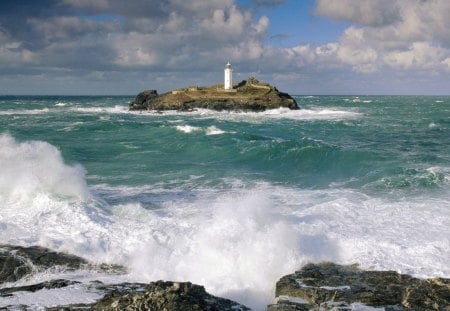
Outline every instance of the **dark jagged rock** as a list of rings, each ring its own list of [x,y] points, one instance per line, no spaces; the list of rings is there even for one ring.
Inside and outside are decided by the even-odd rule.
[[[24,247],[18,246],[0,244],[0,284],[4,282],[14,282],[24,277],[29,274],[38,272],[53,268],[57,266],[65,270],[90,269],[111,273],[125,273],[125,268],[118,265],[111,265],[103,264],[97,265],[91,264],[83,258],[73,255],[60,252],[56,252],[46,248],[37,246]]]
[[[133,102],[129,105],[130,110],[146,110],[150,102],[158,96],[158,94],[156,90],[147,90],[138,94]]]
[[[382,308],[386,311],[413,310],[422,311],[450,311],[450,279],[439,278],[424,280],[390,271],[361,271],[356,265],[344,266],[330,263],[309,264],[293,274],[281,278],[276,285],[277,303],[268,306],[268,311],[324,311],[328,310],[341,311],[361,310],[363,305]],[[203,286],[195,285],[188,282],[183,283],[159,281],[148,284],[136,283],[105,284],[99,281],[93,281],[81,284],[77,281],[61,279],[48,280],[43,282],[12,287],[5,286],[5,282],[13,282],[27,276],[28,274],[58,267],[64,270],[87,269],[109,273],[122,273],[126,271],[119,266],[89,264],[86,260],[69,254],[59,253],[40,247],[25,247],[6,245],[0,245],[0,285],[0,297],[8,297],[19,293],[76,286],[81,286],[103,297],[94,303],[78,304],[45,308],[49,310],[183,310],[249,310],[248,308],[230,300],[213,296],[206,292]],[[17,310],[27,310],[29,306],[16,305],[5,308]]]
[[[12,282],[16,281],[30,273],[50,268],[56,266],[64,266],[70,269],[77,269],[83,265],[87,265],[87,261],[79,257],[68,254],[55,252],[45,248],[36,246],[26,247],[7,245],[0,245],[0,284],[4,282]]]
[[[91,304],[78,304],[45,308],[48,310],[169,310],[197,310],[228,311],[249,310],[248,308],[230,300],[213,296],[206,292],[203,286],[195,285],[188,282],[183,283],[159,281],[148,284],[138,283],[104,284],[99,281],[93,281],[82,285],[92,291],[104,295],[98,302]],[[7,245],[0,245],[0,283],[14,282],[32,273],[38,272],[57,267],[67,270],[84,269],[92,269],[109,273],[122,273],[126,271],[122,267],[113,265],[92,265],[82,258],[68,254],[55,252],[45,248],[36,246],[26,247]],[[53,289],[66,287],[80,283],[76,281],[61,279],[56,279],[33,284],[0,288],[0,297],[11,296],[21,292],[34,292],[44,289]],[[27,306],[16,305],[6,307],[16,310],[28,310]]]
[[[149,284],[144,291],[135,291],[125,294],[119,291],[115,291],[109,294],[92,306],[92,310],[173,310],[186,311],[195,310],[228,311],[249,310],[248,308],[230,300],[213,296],[207,293],[203,286],[196,285],[189,282],[171,282],[157,281]]]
[[[13,293],[18,292],[28,291],[29,292],[35,292],[42,289],[49,289],[62,288],[71,285],[75,284],[79,284],[79,282],[61,279],[57,279],[30,285],[18,286],[19,287],[1,288],[0,291],[0,296],[11,296]]]
[[[224,90],[221,84],[205,87],[191,87],[180,89],[176,89],[160,95],[154,90],[145,91],[138,94],[133,102],[129,104],[130,110],[154,110],[158,111],[169,110],[176,110],[189,111],[198,108],[202,108],[216,110],[232,110],[255,111],[261,111],[283,107],[293,109],[298,109],[296,101],[289,94],[278,91],[276,87],[260,82],[254,78],[249,78],[248,80],[244,80],[236,85],[233,90]]]
[[[309,310],[353,310],[350,304],[359,303],[374,307],[383,307],[387,310],[433,310],[446,311],[450,310],[450,280],[440,278],[424,280],[390,271],[361,271],[356,265],[344,266],[328,263],[321,264],[309,264],[293,274],[285,276],[276,283],[276,294],[279,303],[268,306],[268,311]]]
[[[245,311],[250,309],[233,301],[211,295],[205,291],[204,287],[187,282],[173,282],[157,281],[147,285],[139,283],[125,283],[116,285],[102,286],[96,288],[107,291],[107,294],[97,302],[92,304],[79,304],[66,306],[62,306],[46,309],[49,311],[74,310],[87,309],[96,311],[105,310],[113,311],[132,310],[138,310],[159,311],[163,310],[190,311]]]

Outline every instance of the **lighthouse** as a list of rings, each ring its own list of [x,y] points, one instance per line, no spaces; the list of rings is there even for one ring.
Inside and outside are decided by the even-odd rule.
[[[233,88],[232,75],[232,69],[229,60],[225,67],[224,72],[224,89],[226,90],[230,90]]]

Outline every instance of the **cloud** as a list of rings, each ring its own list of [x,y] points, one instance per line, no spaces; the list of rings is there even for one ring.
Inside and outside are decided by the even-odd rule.
[[[328,18],[347,22],[348,26],[335,40],[322,44],[304,42],[288,47],[268,44],[271,24],[275,22],[248,7],[238,5],[237,0],[131,0],[58,0],[24,1],[0,0],[0,63],[3,81],[13,81],[15,77],[27,75],[52,79],[64,78],[71,81],[100,80],[120,81],[119,75],[135,83],[116,82],[122,87],[133,85],[139,90],[143,78],[164,85],[166,90],[187,79],[193,79],[190,83],[208,82],[210,75],[220,75],[224,62],[231,60],[243,79],[249,74],[277,80],[301,90],[304,85],[319,87],[322,81],[329,81],[330,90],[332,82],[341,85],[344,80],[380,79],[384,72],[428,75],[447,74],[450,70],[450,12],[450,0],[316,0],[315,14],[320,18]],[[254,6],[265,6],[264,12],[270,12],[275,5],[291,5],[285,0],[253,0]],[[314,82],[306,83],[306,79],[318,79]],[[289,27],[288,32],[297,31]],[[42,79],[35,78],[33,83]]]
[[[406,50],[388,52],[385,56],[385,61],[392,67],[400,69],[418,69],[436,71],[440,69],[442,63],[445,63],[450,51],[446,49],[432,45],[428,42],[415,42]]]
[[[365,73],[372,73],[385,67],[389,67],[398,70],[420,70],[439,71],[441,66],[450,55],[450,22],[447,17],[450,13],[450,2],[445,0],[413,0],[409,1],[395,0],[382,0],[378,1],[364,0],[317,0],[316,14],[336,19],[345,20],[355,24],[348,27],[337,42],[336,56],[342,63],[351,65],[353,70]]]
[[[332,18],[338,20],[347,20],[361,25],[372,26],[389,25],[400,19],[399,9],[395,0],[356,0],[317,0],[316,14]]]
[[[387,41],[438,40],[450,45],[450,21],[448,17],[450,13],[450,2],[446,0],[412,0],[408,1],[398,0],[317,0],[317,5],[315,11],[317,15],[331,18],[339,20],[345,20],[362,27],[368,30],[367,33],[373,32],[372,37]]]
[[[87,0],[70,0],[52,1],[46,0],[47,9],[43,9],[38,3],[28,2],[26,6],[14,5],[10,2],[0,4],[0,9],[4,9],[0,20],[3,42],[8,38],[8,42],[2,43],[0,51],[0,59],[9,60],[14,59],[17,67],[29,65],[32,55],[40,63],[35,65],[72,70],[83,68],[95,70],[110,70],[172,70],[190,70],[200,64],[200,69],[233,56],[238,60],[258,57],[261,53],[261,43],[269,23],[264,15],[256,21],[249,11],[237,8],[233,0],[199,0],[192,2],[177,0],[160,1],[152,0],[138,0],[126,3],[120,0],[91,1]],[[10,22],[14,14],[14,19],[21,22]],[[223,55],[224,50],[233,55]]]

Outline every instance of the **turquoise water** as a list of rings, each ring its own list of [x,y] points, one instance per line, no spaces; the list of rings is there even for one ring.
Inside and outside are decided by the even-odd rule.
[[[258,309],[270,300],[275,280],[311,261],[329,260],[342,263],[358,263],[369,269],[392,269],[419,276],[450,276],[450,103],[450,97],[374,96],[298,96],[299,111],[277,110],[260,113],[217,112],[202,110],[191,113],[168,112],[164,114],[129,112],[126,105],[133,97],[0,97],[1,170],[0,181],[0,226],[3,232],[0,242],[27,245],[37,244],[77,254],[90,260],[121,263],[131,270],[125,277],[130,280],[148,281],[160,278],[192,281],[206,286],[207,290],[248,304]]]

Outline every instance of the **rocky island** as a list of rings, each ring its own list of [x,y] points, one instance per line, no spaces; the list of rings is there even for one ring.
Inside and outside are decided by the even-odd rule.
[[[251,76],[250,78],[234,85],[228,89],[223,84],[219,84],[204,87],[192,86],[185,88],[176,89],[159,95],[156,90],[149,90],[139,93],[134,100],[129,105],[129,110],[146,110],[161,111],[168,110],[191,111],[198,108],[217,110],[238,111],[261,111],[283,107],[291,109],[299,109],[296,101],[289,94],[281,92],[275,87],[269,84],[260,82]]]

